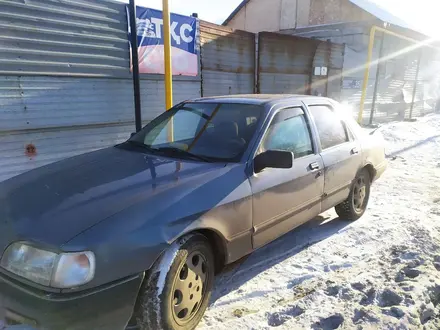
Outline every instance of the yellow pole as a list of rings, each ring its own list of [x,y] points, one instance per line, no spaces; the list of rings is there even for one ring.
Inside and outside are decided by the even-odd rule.
[[[370,39],[368,48],[368,52],[366,64],[365,69],[363,85],[362,90],[362,94],[360,102],[360,108],[358,116],[358,123],[360,124],[362,123],[364,107],[365,102],[366,98],[368,85],[369,75],[370,65],[372,60],[374,43],[375,36],[376,30],[376,26],[371,27],[370,35]]]
[[[164,74],[165,86],[165,99],[166,111],[173,107],[173,99],[172,76],[171,46],[170,21],[170,14],[168,0],[163,0],[163,16],[164,38],[164,64],[165,70]],[[168,127],[168,138],[171,143],[173,140],[173,122],[172,117]]]

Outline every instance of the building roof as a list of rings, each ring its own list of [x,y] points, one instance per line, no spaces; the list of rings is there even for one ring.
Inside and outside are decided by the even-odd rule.
[[[436,30],[440,30],[440,26],[437,22],[438,18],[432,15],[436,11],[432,4],[435,1],[429,0],[409,1],[393,0],[347,0],[381,20],[390,24],[415,31],[431,37],[438,37],[440,33]],[[227,25],[250,0],[243,0],[238,6],[224,22],[223,25]],[[420,16],[425,17],[426,18],[420,21]],[[413,14],[417,12],[417,16]]]
[[[229,16],[222,24],[222,25],[226,26],[238,13],[247,3],[251,1],[252,0],[243,0],[237,7]]]

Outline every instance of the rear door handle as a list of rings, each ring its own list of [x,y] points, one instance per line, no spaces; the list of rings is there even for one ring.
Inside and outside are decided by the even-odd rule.
[[[351,150],[351,154],[354,155],[359,154],[359,149],[356,147]]]
[[[309,168],[313,171],[318,170],[320,169],[320,165],[316,162],[312,163],[309,165]]]

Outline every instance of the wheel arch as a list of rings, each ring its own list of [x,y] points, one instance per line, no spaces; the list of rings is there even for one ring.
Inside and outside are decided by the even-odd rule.
[[[367,170],[370,176],[370,183],[372,183],[373,182],[376,175],[376,171],[374,167],[371,163],[367,162],[361,170]]]
[[[214,229],[210,228],[197,228],[180,236],[178,239],[193,234],[200,234],[206,237],[213,251],[215,259],[215,273],[219,274],[226,264],[227,256],[227,248],[226,239],[219,232]]]
[[[215,272],[218,273],[223,269],[227,262],[228,250],[227,245],[227,241],[221,233],[216,230],[212,228],[194,228],[180,234],[172,239],[168,240],[167,247],[162,250],[157,256],[152,264],[151,268],[147,269],[145,272],[146,275],[162,257],[166,253],[167,249],[180,240],[181,240],[192,235],[198,234],[202,235],[206,237],[213,251],[215,258]]]

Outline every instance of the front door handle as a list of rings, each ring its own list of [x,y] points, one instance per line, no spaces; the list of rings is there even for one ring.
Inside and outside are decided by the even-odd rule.
[[[351,150],[351,154],[354,155],[359,154],[359,149],[356,147]]]
[[[312,163],[309,165],[309,168],[313,171],[318,170],[320,169],[320,165],[316,162]]]

